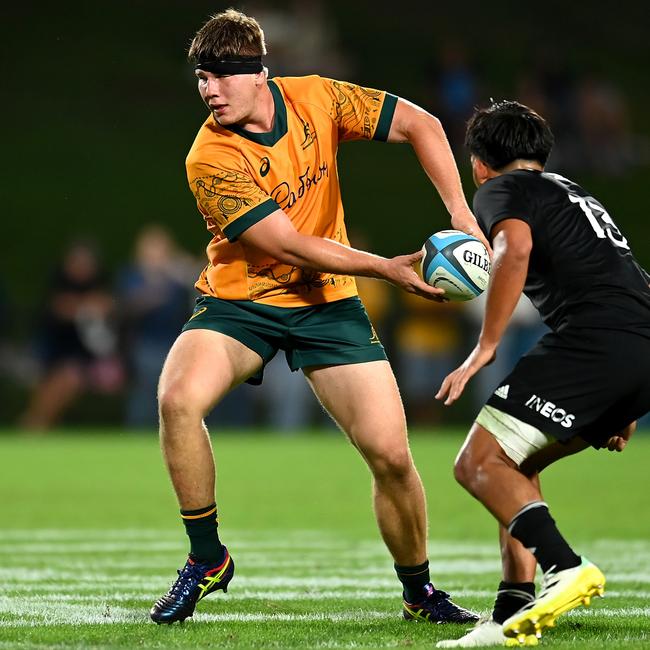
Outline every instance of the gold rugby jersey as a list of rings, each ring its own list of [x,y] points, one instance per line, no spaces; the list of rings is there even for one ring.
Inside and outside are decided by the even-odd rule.
[[[245,230],[281,207],[300,233],[332,239],[348,246],[338,178],[336,157],[339,142],[364,139],[387,140],[398,97],[384,92],[317,76],[301,77],[277,77],[268,81],[275,106],[274,129],[266,133],[253,133],[236,126],[222,127],[210,116],[201,127],[186,160],[188,181],[212,238],[207,248],[208,263],[195,285],[202,293],[227,300],[250,300],[282,307],[297,307],[328,302],[357,295],[353,277],[311,271],[282,263],[255,249],[243,246],[237,239]]]

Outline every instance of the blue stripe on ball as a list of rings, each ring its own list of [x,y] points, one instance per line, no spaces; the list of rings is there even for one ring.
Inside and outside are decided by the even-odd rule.
[[[477,296],[482,292],[472,281],[462,268],[457,267],[457,261],[454,259],[449,259],[445,254],[445,250],[437,255],[432,259],[430,264],[426,269],[425,277],[428,283],[431,276],[436,269],[441,267],[448,271],[451,275],[455,277],[473,293]]]
[[[435,244],[432,240],[434,238],[429,238],[424,245],[425,249],[425,253],[424,258],[422,262],[422,268],[428,270],[430,264],[434,257],[439,254],[439,250]],[[429,274],[427,271],[424,275],[426,281],[428,281]]]

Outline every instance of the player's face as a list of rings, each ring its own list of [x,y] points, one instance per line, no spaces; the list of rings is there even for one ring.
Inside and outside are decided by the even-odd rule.
[[[237,125],[245,125],[254,111],[259,87],[259,74],[223,75],[216,75],[208,71],[196,70],[199,93],[217,122],[223,126]]]

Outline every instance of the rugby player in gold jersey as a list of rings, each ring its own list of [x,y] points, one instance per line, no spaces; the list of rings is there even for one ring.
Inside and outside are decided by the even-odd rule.
[[[210,113],[201,126],[187,158],[188,181],[212,238],[207,248],[208,263],[196,285],[200,293],[195,310],[169,353],[161,377],[159,391],[162,448],[191,544],[190,557],[169,592],[155,603],[150,616],[158,623],[173,623],[192,615],[197,601],[212,591],[226,588],[234,573],[233,560],[217,534],[214,458],[203,418],[224,395],[241,382],[260,383],[265,364],[282,349],[292,370],[301,370],[324,407],[365,459],[373,476],[374,506],[380,532],[393,558],[404,593],[403,616],[408,620],[467,623],[478,619],[430,582],[426,547],[427,527],[424,490],[410,453],[404,413],[394,375],[357,294],[354,276],[376,277],[429,299],[440,299],[442,293],[423,282],[413,268],[421,253],[387,259],[348,246],[335,157],[340,142],[366,139],[410,144],[450,214],[452,227],[483,237],[465,200],[455,162],[440,122],[422,109],[391,94],[317,76],[270,78],[262,60],[266,51],[262,29],[255,19],[230,9],[209,19],[195,35],[189,52],[201,96]]]

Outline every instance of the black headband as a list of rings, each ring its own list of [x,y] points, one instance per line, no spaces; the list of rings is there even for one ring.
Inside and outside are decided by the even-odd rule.
[[[219,75],[225,75],[248,74],[258,73],[263,71],[262,56],[258,55],[255,56],[229,56],[214,60],[206,60],[200,61],[195,64],[195,69],[199,69]]]

